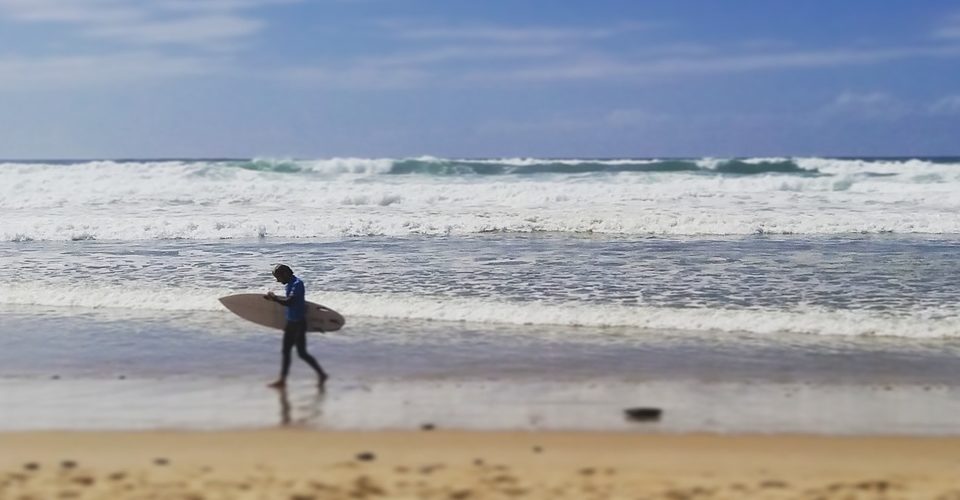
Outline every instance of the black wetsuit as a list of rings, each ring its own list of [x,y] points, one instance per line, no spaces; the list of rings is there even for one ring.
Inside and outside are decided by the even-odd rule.
[[[319,375],[325,373],[316,360],[307,350],[307,342],[306,338],[307,328],[306,319],[300,320],[288,320],[285,326],[284,331],[282,349],[282,366],[281,377],[286,378],[288,374],[291,362],[291,350],[296,347],[298,356],[314,369]]]
[[[282,363],[281,378],[285,380],[288,374],[291,362],[291,350],[296,347],[298,356],[314,369],[321,378],[325,378],[325,373],[316,360],[307,350],[307,342],[306,337],[307,329],[306,316],[305,287],[302,281],[294,275],[290,282],[286,284],[285,290],[286,294],[286,300],[283,304],[286,308],[285,314],[286,318],[282,347]]]

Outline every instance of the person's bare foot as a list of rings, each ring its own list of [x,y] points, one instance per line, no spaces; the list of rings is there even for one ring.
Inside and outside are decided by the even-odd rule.
[[[276,389],[284,389],[286,385],[285,380],[280,379],[267,385],[267,387],[268,387]]]
[[[324,387],[327,380],[328,380],[329,377],[325,372],[323,373],[318,374],[318,385],[322,388]]]

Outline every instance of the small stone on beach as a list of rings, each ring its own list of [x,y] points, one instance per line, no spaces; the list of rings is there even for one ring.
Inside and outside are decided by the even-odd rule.
[[[88,476],[80,476],[82,477],[77,477],[73,479],[73,483],[75,483],[84,486],[91,486],[96,482],[95,478]]]
[[[39,469],[39,464],[34,462],[31,462],[24,464],[23,468],[27,470],[34,471]]]
[[[646,407],[637,407],[633,408],[628,408],[623,411],[628,420],[639,422],[658,421],[662,414],[662,410],[658,408]]]
[[[421,425],[421,430],[427,431],[431,431],[436,429],[435,425],[431,423],[426,423]]]
[[[375,455],[373,453],[369,452],[364,452],[356,454],[356,459],[360,461],[372,461],[375,459]]]
[[[154,464],[160,466],[164,466],[169,464],[169,460],[161,457],[162,458],[155,458],[153,461]]]
[[[61,461],[60,466],[65,469],[71,469],[76,467],[77,465],[76,461],[70,460],[65,460]]]

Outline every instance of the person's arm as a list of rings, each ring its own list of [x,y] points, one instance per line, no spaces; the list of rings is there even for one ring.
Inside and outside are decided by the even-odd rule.
[[[292,297],[282,297],[277,295],[270,291],[263,298],[267,300],[273,301],[278,303],[287,308]]]
[[[282,297],[275,295],[272,291],[267,293],[267,294],[264,298],[278,303],[285,307],[289,307],[289,305],[298,301],[303,302],[305,299],[305,289],[301,281],[301,283],[293,287],[290,297]]]

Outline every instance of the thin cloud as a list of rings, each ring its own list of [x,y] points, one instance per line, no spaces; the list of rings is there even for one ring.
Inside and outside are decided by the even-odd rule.
[[[293,4],[301,2],[303,0],[163,0],[158,3],[158,8],[169,10],[191,12],[216,13],[227,13],[260,8],[276,5]]]
[[[408,88],[422,85],[430,81],[432,77],[430,72],[413,68],[390,68],[375,66],[358,66],[343,68],[331,68],[315,66],[307,66],[279,70],[269,75],[270,79],[279,80],[298,85],[305,85],[313,87],[320,86],[343,88],[387,89]]]
[[[432,65],[453,62],[485,61],[538,59],[563,54],[565,50],[555,47],[534,46],[526,47],[490,47],[478,48],[474,46],[448,46],[442,48],[366,58],[360,59],[360,65],[392,67],[405,66]]]
[[[165,22],[129,23],[94,27],[83,32],[94,37],[116,40],[129,44],[181,44],[205,46],[221,42],[227,42],[253,35],[262,29],[263,23],[257,20],[236,16],[219,15],[215,16],[195,17]]]
[[[933,103],[929,108],[930,114],[943,115],[960,115],[960,95],[950,95],[942,98]]]
[[[960,12],[946,18],[945,22],[936,29],[933,34],[934,38],[953,40],[960,39]]]
[[[346,85],[339,75],[350,75],[349,86],[382,88],[396,74],[399,86],[410,86],[422,83],[462,85],[499,85],[505,82],[535,84],[587,81],[650,82],[695,75],[829,68],[847,66],[866,66],[902,60],[925,58],[951,59],[960,57],[960,45],[903,47],[899,48],[844,48],[823,50],[728,54],[705,47],[681,44],[672,46],[643,48],[630,57],[581,48],[569,48],[519,44],[499,47],[451,46],[425,51],[403,51],[388,55],[279,70],[274,77],[283,79],[289,77],[299,82],[340,87]]]
[[[0,0],[0,17],[7,17],[15,21],[28,22],[45,22],[83,24],[104,24],[133,21],[143,19],[145,12],[143,8],[134,4],[112,0],[91,0],[87,1],[73,0]]]
[[[0,74],[5,75],[0,81],[0,88],[56,88],[92,85],[104,85],[121,84],[133,81],[201,75],[214,71],[215,64],[208,60],[191,57],[174,57],[151,52],[134,52],[99,56],[73,56],[38,58],[6,57],[0,59]]]
[[[916,111],[913,106],[903,102],[888,93],[876,91],[872,92],[857,92],[845,91],[837,96],[832,102],[820,110],[821,114],[831,116],[837,115],[856,118],[879,119],[896,119],[901,118]]]
[[[459,86],[603,81],[608,82],[642,82],[696,75],[877,65],[900,60],[960,57],[960,44],[946,43],[896,47],[869,47],[855,46],[806,50],[780,40],[758,39],[733,42],[720,46],[682,41],[662,44],[627,43],[614,50],[608,42],[622,35],[627,42],[637,39],[625,35],[661,24],[653,22],[627,22],[614,25],[593,27],[482,25],[441,25],[406,21],[388,20],[377,23],[395,50],[382,55],[361,55],[345,60],[332,59],[299,68],[288,68],[274,74],[279,78],[293,74],[298,82],[312,81],[318,85],[343,86],[336,75],[349,73],[351,86],[382,87],[395,73],[402,85],[430,84]],[[361,75],[373,75],[372,81],[364,81]],[[425,50],[423,42],[430,42]]]
[[[136,81],[169,79],[238,71],[222,55],[223,51],[235,50],[264,29],[265,23],[251,14],[254,9],[274,5],[295,3],[301,0],[156,0],[149,1],[129,0],[0,0],[0,19],[17,23],[65,25],[66,29],[57,29],[58,35],[99,41],[101,45],[96,52],[74,53],[63,51],[59,53],[23,55],[9,52],[0,57],[0,74],[4,75],[0,88],[25,88],[42,87],[61,88],[96,85],[103,86]],[[177,52],[163,53],[167,47],[177,48]]]
[[[550,27],[538,26],[516,27],[489,25],[454,25],[434,26],[392,21],[386,21],[381,23],[401,39],[418,40],[472,41],[494,43],[529,43],[533,42],[550,43],[605,39],[649,28],[653,24],[627,23],[604,27]]]
[[[497,81],[534,82],[589,80],[651,80],[699,74],[734,73],[784,69],[807,69],[857,65],[870,65],[905,59],[924,58],[960,58],[960,45],[941,46],[863,49],[855,48],[754,54],[750,53],[701,57],[629,58],[604,55],[582,57],[569,61],[559,61],[497,74]],[[463,77],[468,81],[490,81],[490,75],[474,73]]]
[[[873,107],[879,105],[886,105],[893,101],[893,97],[885,92],[878,92],[858,93],[846,91],[837,96],[832,104],[843,107],[850,106],[869,106]]]
[[[32,23],[58,23],[76,26],[76,33],[86,37],[111,41],[125,45],[191,45],[197,48],[223,49],[229,43],[249,38],[262,30],[264,22],[243,13],[249,10],[270,5],[293,3],[299,0],[193,0],[189,2],[181,0],[158,0],[151,2],[140,2],[132,0],[0,0],[0,16],[19,22]]]

